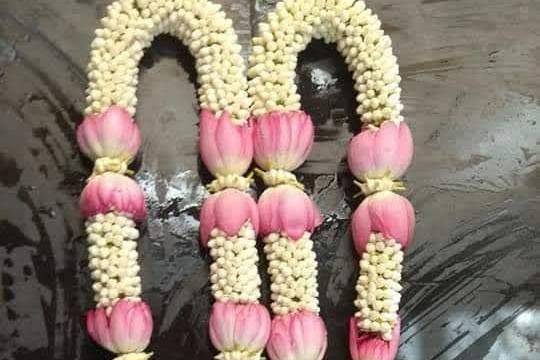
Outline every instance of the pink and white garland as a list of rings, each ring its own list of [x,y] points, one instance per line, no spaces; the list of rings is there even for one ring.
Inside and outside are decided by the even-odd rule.
[[[265,243],[264,250],[269,264],[268,271],[271,282],[271,307],[274,314],[267,352],[271,360],[301,359],[306,360],[320,360],[325,356],[327,345],[327,330],[319,312],[316,254],[313,249],[312,233],[322,223],[322,217],[315,203],[303,191],[304,187],[292,172],[301,166],[308,156],[314,142],[314,127],[310,116],[300,110],[294,80],[297,54],[307,43],[306,38],[294,38],[291,33],[289,39],[284,32],[303,28],[304,13],[298,11],[296,17],[290,10],[297,7],[294,2],[278,3],[276,12],[267,15],[271,25],[260,23],[258,36],[253,39],[253,52],[250,57],[249,86],[248,91],[253,97],[255,163],[260,167],[259,172],[267,188],[259,198],[260,231]]]
[[[276,10],[268,15],[267,22],[259,24],[259,35],[252,40],[253,46],[248,72],[249,79],[249,93],[254,99],[252,113],[259,117],[258,123],[263,124],[265,119],[283,118],[298,122],[307,116],[300,111],[300,97],[294,82],[298,55],[313,38],[321,38],[330,43],[336,43],[353,75],[359,105],[357,111],[363,123],[363,131],[352,139],[348,151],[348,161],[362,191],[367,197],[355,212],[352,219],[352,230],[356,248],[361,256],[356,305],[358,309],[350,324],[350,352],[353,360],[393,359],[397,353],[400,324],[398,313],[400,284],[403,255],[412,238],[414,226],[414,212],[410,203],[403,197],[392,192],[404,188],[397,180],[406,170],[412,158],[413,146],[411,134],[400,113],[403,107],[400,101],[399,70],[396,57],[392,54],[391,39],[382,31],[380,22],[363,1],[345,0],[284,0],[276,5]],[[272,328],[268,349],[271,360],[294,359],[321,360],[325,353],[318,326],[289,328],[282,326]],[[255,142],[268,141],[278,149],[279,159],[293,160],[289,151],[302,141],[304,133],[282,125],[278,126],[275,135],[270,127]],[[302,229],[310,229],[317,224],[305,220],[311,217],[300,215],[311,212],[309,204],[298,205],[293,209],[276,201],[273,205],[262,208],[283,221],[286,230],[291,226]],[[264,179],[268,185],[286,183],[290,189],[297,185],[294,175],[288,173],[298,165],[286,168],[275,166],[264,157],[260,162],[255,155],[257,163],[265,170]],[[295,258],[288,255],[290,246],[273,248],[280,236],[266,237],[266,250],[271,262],[283,254],[295,264]],[[272,275],[274,299],[283,299],[281,282],[278,275]],[[280,241],[291,238],[277,220],[271,224],[281,233]],[[259,208],[266,203],[264,193],[259,202]],[[273,305],[273,309],[279,315],[282,307]],[[282,274],[271,267],[271,274]],[[291,192],[284,197],[293,198]],[[261,225],[265,222],[261,212]]]
[[[202,205],[200,220],[200,233],[202,245],[210,248],[210,254],[214,260],[210,267],[211,290],[215,300],[209,322],[210,337],[213,344],[220,352],[215,359],[230,360],[242,359],[249,360],[258,360],[268,339],[270,328],[270,317],[267,309],[259,303],[261,280],[257,271],[258,257],[256,246],[257,233],[259,229],[259,215],[256,204],[252,197],[244,191],[248,190],[251,180],[242,176],[248,169],[252,161],[253,153],[252,126],[246,121],[241,124],[233,123],[226,112],[217,117],[211,112],[203,109],[200,118],[200,151],[202,159],[209,171],[217,178],[207,187],[214,192]]]
[[[291,359],[321,360],[327,348],[326,328],[319,312],[317,277],[317,262],[311,238],[314,229],[323,221],[317,205],[304,193],[302,186],[291,171],[297,169],[306,159],[311,149],[314,138],[314,127],[310,117],[301,111],[277,111],[264,114],[257,117],[254,122],[255,160],[259,166],[263,181],[268,187],[259,198],[258,206],[260,219],[260,231],[265,243],[264,249],[268,262],[268,271],[271,282],[271,309],[275,315],[267,348],[268,355],[272,360]]]
[[[201,209],[201,242],[211,250],[211,291],[215,299],[209,323],[211,341],[220,352],[215,358],[227,360],[259,360],[266,344],[271,360],[321,360],[325,355],[327,342],[325,325],[318,313],[317,266],[311,235],[322,220],[319,211],[293,173],[305,160],[313,144],[313,125],[309,116],[300,110],[300,100],[294,81],[298,54],[313,37],[336,43],[353,75],[364,128],[349,144],[348,159],[351,170],[366,198],[353,215],[352,228],[356,249],[361,255],[356,304],[358,310],[350,323],[350,352],[354,360],[393,359],[397,351],[400,323],[397,316],[403,255],[413,235],[414,213],[409,201],[393,192],[403,187],[397,180],[409,167],[413,150],[411,134],[406,124],[402,122],[398,68],[389,37],[380,29],[380,22],[360,0],[284,0],[268,18],[268,22],[260,24],[250,60],[248,91],[239,45],[230,21],[217,5],[205,0],[120,0],[110,5],[93,42],[89,67],[86,116],[77,133],[81,150],[94,161],[94,171],[81,195],[80,206],[86,219],[89,259],[97,308],[88,312],[87,325],[90,337],[123,360],[147,360],[152,354],[144,352],[151,339],[152,319],[148,305],[140,299],[141,291],[136,240],[140,237],[135,222],[145,219],[146,211],[143,190],[130,176],[129,167],[141,144],[140,132],[132,117],[135,113],[138,64],[144,50],[158,33],[170,33],[184,41],[195,57],[200,86],[198,92],[202,110],[200,117],[200,150],[203,161],[216,180],[207,186],[211,193]],[[259,302],[261,281],[257,271],[256,237],[258,232],[263,236],[271,281],[273,320]],[[254,159],[259,167],[258,171],[267,187],[257,204],[247,192],[252,179],[243,176]],[[250,111],[255,116],[251,124],[247,121]]]
[[[107,7],[107,15],[101,21],[103,27],[96,30],[88,68],[87,116],[76,132],[81,151],[94,161],[94,171],[81,195],[80,205],[86,224],[90,268],[97,307],[87,314],[87,330],[94,341],[117,355],[117,360],[145,360],[152,355],[144,352],[150,341],[153,326],[150,308],[141,298],[137,245],[139,234],[135,222],[144,220],[146,213],[144,194],[139,185],[128,176],[132,172],[127,168],[138,152],[141,142],[140,132],[132,117],[135,113],[139,61],[156,34],[167,33],[177,36],[187,45],[195,58],[199,85],[198,93],[201,106],[201,152],[207,166],[217,179],[208,187],[216,193],[206,201],[201,213],[201,233],[203,242],[211,248],[213,293],[218,301],[214,306],[211,321],[211,335],[213,342],[222,353],[218,358],[229,359],[257,359],[268,337],[270,320],[267,310],[258,303],[260,280],[256,271],[257,255],[255,243],[258,220],[255,202],[244,192],[251,181],[241,176],[252,161],[251,129],[246,123],[250,103],[240,49],[232,24],[218,5],[206,0],[118,0]],[[229,335],[236,318],[247,319],[261,326],[234,331],[237,336],[232,343]],[[234,220],[230,216],[232,208],[238,209]],[[233,146],[224,150],[222,140]]]

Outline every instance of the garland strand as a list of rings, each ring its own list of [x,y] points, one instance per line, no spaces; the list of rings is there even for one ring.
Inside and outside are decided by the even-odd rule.
[[[94,163],[94,171],[81,196],[80,206],[86,222],[89,246],[89,266],[91,270],[97,308],[88,312],[87,331],[95,341],[124,360],[142,360],[150,357],[152,353],[143,353],[150,341],[153,323],[149,306],[140,299],[141,290],[136,239],[140,236],[134,222],[145,219],[146,211],[143,191],[135,181],[125,175],[131,174],[128,167],[138,152],[141,141],[140,131],[133,119],[137,101],[138,63],[155,36],[163,32],[180,38],[195,57],[199,84],[198,93],[201,106],[201,153],[204,162],[217,179],[210,187],[216,193],[206,200],[201,213],[201,232],[203,243],[209,245],[214,262],[211,267],[212,291],[217,300],[210,321],[210,335],[215,346],[222,352],[217,359],[257,359],[268,337],[270,318],[265,308],[257,304],[260,280],[256,271],[257,256],[255,241],[258,224],[255,202],[247,194],[232,188],[247,189],[251,180],[241,176],[250,164],[252,155],[251,129],[247,124],[250,103],[240,49],[232,24],[217,4],[203,0],[120,0],[109,5],[91,47],[88,79],[86,117],[76,132],[81,149]],[[234,332],[239,338],[231,336],[230,326],[238,317],[262,324]],[[236,215],[237,224],[223,216],[222,206],[228,204],[227,211],[238,205],[242,202]]]
[[[313,38],[322,39],[329,43],[336,43],[338,49],[343,55],[355,82],[355,88],[359,93],[357,100],[359,104],[357,111],[363,123],[378,125],[385,120],[402,120],[400,113],[403,107],[400,101],[399,72],[396,58],[392,53],[391,40],[380,28],[381,22],[365,5],[364,1],[344,0],[286,0],[276,4],[276,10],[268,15],[266,23],[259,24],[259,36],[252,39],[253,51],[250,57],[248,73],[249,79],[249,93],[254,98],[253,113],[259,115],[272,110],[300,110],[300,96],[294,83],[295,79],[298,55]]]
[[[298,55],[313,38],[321,38],[326,42],[336,44],[353,76],[359,105],[357,111],[364,126],[363,131],[352,139],[348,151],[348,161],[352,172],[358,180],[358,185],[367,197],[353,215],[352,226],[356,249],[361,256],[356,305],[359,310],[351,320],[350,335],[350,351],[354,360],[379,357],[394,358],[397,352],[400,325],[398,311],[403,252],[411,240],[414,227],[414,210],[406,199],[391,192],[403,189],[403,184],[397,181],[410,164],[413,147],[410,132],[400,113],[403,107],[400,101],[399,70],[396,57],[392,53],[391,40],[381,29],[381,22],[362,1],[346,0],[286,0],[276,4],[276,10],[268,15],[267,22],[259,24],[259,35],[252,40],[253,48],[248,68],[249,85],[248,92],[254,99],[252,113],[260,118],[298,113],[300,106],[300,97],[294,82]],[[272,335],[268,347],[271,360],[286,359],[293,351],[300,351],[308,359],[319,359],[320,349],[313,341],[300,350],[283,351],[284,344],[272,340]],[[291,290],[278,283],[281,272],[274,269],[283,267],[278,261],[273,267],[274,255],[273,243],[264,249],[269,255],[271,276],[276,299],[286,299]],[[288,169],[272,164],[266,157],[260,162],[255,158],[262,169],[279,172],[266,176],[277,180],[266,185],[285,183],[297,184],[296,179],[281,170]],[[295,142],[302,132],[291,131],[289,135],[282,125],[274,142],[290,159],[287,146],[292,134]],[[272,138],[271,129],[265,129],[265,137]],[[296,267],[296,258],[286,255],[292,262]],[[273,304],[274,312],[283,310]],[[290,215],[284,210],[281,219]],[[259,209],[265,196],[264,192],[259,203]],[[261,224],[264,215],[261,211]],[[257,141],[265,140],[262,136]]]
[[[253,38],[253,52],[250,57],[249,82],[248,92],[253,98],[255,163],[261,168],[257,171],[267,187],[260,197],[258,205],[261,224],[260,230],[265,242],[264,250],[269,264],[268,269],[271,282],[271,309],[275,315],[267,348],[268,356],[273,360],[297,359],[320,360],[325,356],[327,345],[327,331],[319,312],[317,281],[317,262],[311,238],[313,231],[323,220],[316,205],[303,191],[304,187],[292,172],[302,165],[311,150],[314,139],[314,127],[310,116],[299,110],[300,106],[294,79],[298,52],[309,43],[312,28],[307,19],[311,10],[301,2],[288,1],[277,4],[276,12],[268,14],[268,23],[260,23],[258,36]]]

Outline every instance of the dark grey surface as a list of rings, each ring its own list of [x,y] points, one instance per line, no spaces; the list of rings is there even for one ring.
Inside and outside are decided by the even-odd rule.
[[[368,1],[381,18],[386,31],[391,35],[402,68],[405,115],[412,128],[416,144],[415,160],[407,175],[408,195],[417,210],[416,239],[405,261],[405,288],[401,313],[404,320],[399,359],[519,360],[540,358],[540,205],[540,71],[540,2],[536,0],[407,0]],[[82,227],[76,200],[91,166],[77,151],[73,129],[81,119],[86,81],[84,70],[94,29],[108,1],[80,0],[0,0],[0,270],[2,274],[0,306],[0,359],[99,359],[110,358],[87,339],[83,325],[83,313],[92,305]],[[151,346],[158,359],[210,359],[212,352],[206,331],[211,300],[208,283],[208,258],[197,241],[198,207],[203,197],[196,146],[197,124],[193,62],[184,47],[171,38],[159,37],[141,63],[138,116],[145,138],[137,177],[147,192],[151,214],[140,243],[144,296],[152,305],[156,332]],[[354,285],[357,269],[347,225],[355,190],[342,160],[355,121],[351,78],[333,47],[314,43],[303,55],[298,71],[305,108],[311,113],[317,125],[316,147],[300,174],[325,215],[325,221],[315,238],[319,261],[322,314],[330,330],[328,360],[347,359],[347,319],[353,312]],[[234,20],[244,45],[248,43],[252,23],[266,10],[266,4],[227,0],[226,11]]]

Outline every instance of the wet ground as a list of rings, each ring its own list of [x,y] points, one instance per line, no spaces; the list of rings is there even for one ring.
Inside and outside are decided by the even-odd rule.
[[[418,212],[415,242],[405,260],[404,293],[401,313],[404,321],[399,359],[527,360],[540,359],[540,153],[540,3],[536,0],[406,0],[368,1],[381,18],[401,63],[405,116],[412,128],[416,143],[415,160],[406,177],[408,195]],[[81,219],[77,210],[77,198],[90,171],[90,163],[81,157],[76,146],[74,132],[84,106],[85,70],[92,33],[109,0],[0,0],[0,359],[102,359],[111,358],[88,340],[83,327],[83,314],[92,305]],[[206,329],[211,300],[208,282],[209,256],[197,245],[198,208],[205,194],[200,179],[208,179],[196,157],[197,121],[193,61],[180,41],[164,36],[157,38],[142,61],[137,118],[144,132],[144,145],[138,164],[138,180],[145,186],[151,214],[140,243],[144,296],[152,305],[156,332],[151,346],[158,359],[211,359],[212,352]],[[345,147],[357,120],[350,76],[334,48],[314,41],[302,55],[297,74],[305,108],[317,123],[316,146],[300,175],[324,213],[325,220],[315,238],[320,268],[321,306],[330,332],[328,360],[347,359],[347,319],[352,313],[357,265],[348,230],[348,217],[354,206],[352,180],[343,162]],[[252,26],[269,7],[268,3],[224,0],[226,12],[233,18],[243,44],[248,44]]]

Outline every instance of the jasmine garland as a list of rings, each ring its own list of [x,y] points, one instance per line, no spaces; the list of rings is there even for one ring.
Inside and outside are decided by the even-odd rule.
[[[313,37],[336,43],[353,75],[364,130],[351,141],[348,151],[349,165],[366,197],[353,216],[352,227],[356,250],[362,255],[355,305],[359,308],[350,325],[350,352],[354,360],[392,359],[397,351],[400,323],[397,313],[403,255],[412,237],[414,226],[414,210],[406,199],[391,192],[404,188],[398,180],[410,164],[413,148],[409,128],[402,122],[397,59],[392,54],[391,41],[380,28],[380,22],[361,0],[283,0],[259,27],[259,36],[254,38],[249,70],[249,90],[243,74],[243,64],[232,23],[215,4],[202,0],[120,0],[109,6],[92,46],[87,94],[86,118],[77,133],[82,151],[94,161],[94,171],[81,197],[81,209],[85,217],[95,298],[99,308],[88,313],[87,326],[92,339],[125,360],[147,359],[152,354],[144,353],[153,327],[149,307],[140,300],[141,286],[135,241],[140,235],[134,223],[144,219],[146,212],[142,190],[130,177],[129,165],[140,147],[140,133],[131,116],[135,114],[138,62],[155,35],[168,32],[183,40],[195,56],[200,86],[198,93],[202,109],[200,151],[204,163],[216,179],[207,187],[213,194],[205,202],[201,211],[201,243],[210,248],[212,293],[216,299],[210,319],[210,333],[213,344],[220,352],[218,359],[259,359],[267,339],[271,360],[290,359],[321,360],[326,352],[326,328],[318,315],[317,266],[310,236],[321,221],[320,214],[293,173],[305,160],[313,144],[313,126],[308,115],[301,111],[294,81],[297,56]],[[267,310],[258,303],[260,279],[256,270],[257,258],[255,239],[259,230],[264,238],[272,284],[272,309],[277,316],[271,322]],[[254,157],[260,167],[257,171],[269,188],[262,195],[258,205],[245,192],[252,180],[244,175]],[[246,121],[250,111],[256,116],[252,126]]]
[[[400,113],[403,107],[400,101],[399,70],[396,57],[392,53],[391,40],[381,29],[381,23],[363,1],[345,0],[284,0],[276,5],[276,10],[267,16],[267,21],[260,24],[258,35],[252,40],[253,50],[249,60],[249,93],[254,99],[252,111],[260,124],[274,116],[289,119],[291,124],[301,122],[289,115],[300,111],[300,97],[294,82],[298,53],[304,49],[312,38],[321,38],[330,43],[336,43],[353,75],[359,105],[357,111],[363,124],[363,131],[352,139],[348,149],[348,162],[360,188],[367,197],[353,216],[353,236],[357,250],[362,257],[357,287],[358,297],[354,304],[359,308],[351,322],[350,351],[354,360],[391,359],[395,357],[399,340],[399,316],[397,315],[403,254],[412,237],[414,226],[414,211],[406,199],[391,192],[403,189],[403,184],[397,180],[406,170],[412,159],[413,146],[411,134]],[[255,160],[264,169],[263,178],[266,184],[302,188],[290,170],[297,168],[274,158],[274,163],[256,155]],[[272,286],[276,298],[290,306],[272,306],[275,313],[297,308],[287,295],[294,295],[288,286],[281,286],[281,269],[271,265],[272,279],[280,284]],[[268,353],[273,360],[290,359],[320,359],[324,355],[310,348],[298,355],[292,350]],[[292,140],[285,127],[277,126],[274,143],[286,159],[290,158]],[[303,224],[297,215],[288,224]],[[273,262],[274,249],[269,247],[268,252]],[[270,126],[266,131],[268,137],[274,136]],[[283,230],[274,223],[275,228],[283,235]],[[286,255],[295,264],[295,257]],[[270,344],[275,335],[272,330]],[[261,212],[261,224],[265,223]],[[301,139],[300,131],[295,136]]]
[[[216,304],[210,330],[214,345],[223,352],[217,358],[230,359],[257,359],[269,335],[270,319],[265,307],[257,304],[260,281],[256,272],[257,257],[255,243],[258,221],[255,202],[246,194],[234,189],[247,190],[251,180],[241,177],[251,162],[252,148],[250,127],[246,124],[250,103],[240,50],[232,25],[218,5],[205,0],[120,0],[109,5],[91,47],[88,79],[86,117],[76,132],[80,148],[94,163],[93,173],[81,195],[80,208],[86,220],[89,248],[89,262],[97,308],[88,312],[87,329],[92,339],[116,355],[119,360],[144,360],[152,355],[144,352],[149,343],[153,325],[149,306],[141,300],[141,283],[136,240],[140,237],[135,222],[144,220],[146,213],[144,194],[138,184],[127,176],[132,174],[129,167],[141,144],[140,132],[132,117],[135,113],[138,65],[144,50],[157,34],[168,33],[178,37],[186,44],[195,58],[199,85],[198,93],[201,106],[201,152],[203,160],[217,180],[208,187],[214,194],[203,207],[201,218],[202,243],[209,245],[215,262],[212,266],[213,293],[220,302]],[[228,331],[223,325],[237,316],[253,318],[261,327],[250,327],[233,343],[223,340],[215,324]],[[231,225],[221,214],[222,205],[239,197],[246,200],[252,211],[238,213],[241,223]],[[232,142],[228,149],[211,147],[217,142]],[[247,277],[238,273],[240,262],[245,264]],[[236,276],[246,287],[232,286]],[[239,148],[234,134],[245,140]],[[256,342],[245,341],[258,335]],[[224,307],[235,311],[220,311]]]

